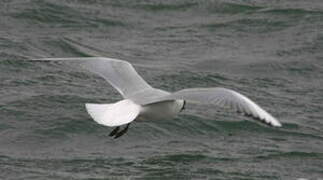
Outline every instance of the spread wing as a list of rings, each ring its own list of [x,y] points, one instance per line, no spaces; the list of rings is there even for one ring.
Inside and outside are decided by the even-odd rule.
[[[223,107],[231,108],[248,116],[251,116],[260,121],[264,123],[272,126],[281,127],[281,123],[275,118],[267,112],[254,102],[245,96],[235,91],[229,89],[221,88],[194,88],[192,89],[187,89],[181,90],[166,96],[160,98],[156,98],[150,102],[146,102],[147,104],[170,100],[181,99],[195,102],[213,104]]]
[[[105,79],[125,98],[129,98],[135,94],[139,94],[139,92],[150,91],[148,90],[154,89],[150,85],[146,83],[143,79],[136,71],[131,64],[126,61],[116,59],[101,57],[76,57],[74,58],[48,58],[36,59],[34,60],[49,61],[64,61],[75,62],[82,67],[94,73],[99,75]]]

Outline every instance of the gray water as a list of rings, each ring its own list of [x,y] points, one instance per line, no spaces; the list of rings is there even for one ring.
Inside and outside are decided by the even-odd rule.
[[[302,178],[317,180],[323,177],[323,7],[322,0],[227,0],[178,0],[174,1],[132,0],[0,0],[0,179],[43,180],[71,179],[86,180],[121,179],[189,179],[268,180],[280,179],[285,180]],[[188,105],[185,111],[173,119],[140,123],[132,123],[128,133],[119,139],[112,139],[107,135],[113,129],[96,124],[87,114],[84,108],[85,102],[111,103],[122,99],[118,92],[101,78],[91,73],[63,65],[43,62],[31,62],[27,59],[46,57],[74,57],[103,56],[128,60],[149,83],[155,87],[170,91],[193,87],[225,87],[241,92],[255,101],[284,123],[282,128],[269,128],[240,115],[211,106]]]

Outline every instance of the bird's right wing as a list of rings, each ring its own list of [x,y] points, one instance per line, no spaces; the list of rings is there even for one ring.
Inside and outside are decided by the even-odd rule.
[[[149,91],[149,90],[153,89],[149,84],[145,82],[141,76],[140,76],[129,62],[117,59],[101,57],[76,57],[74,58],[49,58],[35,59],[33,60],[48,61],[66,61],[73,62],[78,64],[82,67],[90,71],[99,75],[108,81],[124,98],[128,98],[139,92]]]
[[[251,100],[245,96],[235,91],[229,89],[221,88],[194,88],[188,89],[181,90],[166,96],[159,98],[157,98],[149,102],[145,102],[148,104],[164,101],[181,99],[196,102],[208,104],[212,104],[233,109],[246,115],[251,116],[260,121],[264,123],[272,126],[281,127],[281,123],[275,118]]]

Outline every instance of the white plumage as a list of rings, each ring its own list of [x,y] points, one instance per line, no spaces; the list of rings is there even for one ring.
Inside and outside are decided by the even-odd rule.
[[[147,120],[167,118],[172,118],[178,114],[184,107],[186,101],[213,104],[221,107],[225,107],[233,109],[246,115],[251,116],[263,123],[277,127],[281,127],[281,123],[275,118],[250,99],[243,95],[235,91],[224,88],[199,88],[185,89],[172,93],[152,87],[143,80],[138,74],[130,63],[122,60],[100,57],[90,57],[86,58],[52,58],[36,59],[39,60],[46,60],[55,61],[64,60],[78,64],[84,68],[103,77],[105,79],[122,95],[124,99],[113,104],[86,104],[86,108],[91,117],[98,123],[107,126],[118,126],[130,123],[135,120]]]
[[[136,104],[132,101],[128,99],[125,99],[113,104],[91,104],[89,103],[85,104],[87,110],[91,117],[99,124],[113,127],[114,126],[119,126],[125,124],[127,124],[134,120],[138,115],[142,109],[141,106]]]

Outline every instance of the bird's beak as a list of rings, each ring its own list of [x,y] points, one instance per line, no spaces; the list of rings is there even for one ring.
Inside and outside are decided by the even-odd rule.
[[[180,111],[180,112],[184,110],[185,110],[186,101],[184,101],[183,105]]]

